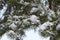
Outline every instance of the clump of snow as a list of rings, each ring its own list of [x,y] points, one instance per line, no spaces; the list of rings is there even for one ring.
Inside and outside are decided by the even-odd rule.
[[[13,22],[9,27],[13,30],[16,30],[17,26],[17,24],[16,26]]]
[[[0,40],[14,40],[10,38],[6,35],[8,34],[4,34]]]
[[[39,9],[40,8],[33,7],[30,12],[31,13],[36,13]]]
[[[28,2],[24,2],[24,6],[25,5],[31,4]]]
[[[2,16],[1,19],[2,21],[4,18],[4,16]]]
[[[31,3],[28,2],[24,2],[24,0],[20,0],[20,3],[26,6],[27,5]]]
[[[29,19],[31,20],[32,24],[35,24],[41,22],[37,19],[40,19],[35,15],[31,15]]]
[[[11,30],[7,33],[10,34],[15,34],[14,31]]]
[[[22,38],[24,39],[22,40],[49,40],[50,38],[51,37],[47,37],[45,38],[38,34],[37,28],[35,32],[32,28],[31,30],[29,30],[25,31],[26,36]]]
[[[30,18],[31,21],[37,20],[39,18],[35,15],[31,15]]]
[[[58,17],[60,17],[60,9],[57,10]]]
[[[20,0],[20,3],[23,4],[24,2],[24,0]]]
[[[41,3],[45,5],[45,1],[47,0],[41,0]]]
[[[1,39],[0,40],[16,40],[16,34],[14,33],[14,31],[11,30],[6,33],[2,35]],[[14,38],[11,37],[11,36],[14,36]],[[9,36],[9,35],[11,35]],[[11,38],[10,37],[11,37]]]
[[[4,29],[2,28],[6,26],[4,24],[0,24],[0,29]]]
[[[45,13],[43,9],[40,15],[40,16],[44,16]]]
[[[12,38],[16,38],[17,36],[15,32],[11,30],[7,32],[7,35]]]
[[[15,15],[15,16],[12,17],[15,19],[19,19],[19,17]]]
[[[44,31],[48,26],[52,26],[54,23],[48,21],[46,22],[41,25],[39,25],[39,30],[40,30]]]
[[[20,16],[14,15],[13,18],[14,19],[19,21],[19,19],[22,19],[26,17],[26,15]]]
[[[52,16],[53,17],[55,18],[56,16],[54,11],[52,10],[48,10],[48,19],[51,20],[52,20]]]
[[[31,3],[31,6],[35,7],[33,6],[37,6],[39,5],[35,3]]]
[[[45,8],[44,10],[43,6],[40,5],[42,4],[38,5],[38,9],[39,8],[41,13],[38,15],[43,16],[44,16],[45,12]]]
[[[32,16],[27,17],[29,18],[23,19],[23,24],[26,25],[37,24],[37,25],[40,24],[40,20],[37,20],[40,18],[35,15],[30,15]]]
[[[7,5],[6,3],[2,10],[0,10],[0,18],[1,18],[7,9]]]
[[[56,28],[56,30],[60,30],[60,24],[58,24]]]
[[[27,20],[29,19],[24,19],[23,22],[24,25],[29,25],[31,23]]]

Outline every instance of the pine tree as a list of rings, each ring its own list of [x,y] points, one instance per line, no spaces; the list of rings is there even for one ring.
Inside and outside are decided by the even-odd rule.
[[[1,4],[0,4],[0,9],[3,9],[2,7],[6,4],[7,4],[8,6],[7,6],[7,9],[6,12],[3,15],[4,16],[4,19],[3,20],[0,20],[0,26],[2,27],[0,28],[0,36],[2,36],[4,33],[8,32],[10,30],[14,31],[17,35],[20,35],[22,37],[23,35],[26,35],[24,34],[25,33],[24,30],[31,28],[31,29],[33,28],[34,30],[36,28],[39,27],[40,24],[41,26],[44,25],[45,26],[45,23],[48,23],[49,25],[47,25],[47,28],[41,31],[40,30],[38,30],[41,34],[43,37],[47,37],[50,36],[50,40],[59,40],[59,37],[60,37],[59,35],[60,35],[60,32],[59,32],[60,30],[55,29],[57,28],[57,26],[59,23],[58,23],[59,22],[59,18],[57,18],[58,15],[56,15],[57,14],[57,12],[55,12],[55,9],[54,10],[52,10],[52,6],[53,6],[53,9],[55,7],[55,3],[56,5],[59,4],[60,2],[59,0],[48,0],[47,4],[49,2],[49,7],[48,8],[46,8],[46,5],[42,5],[43,3],[41,2],[41,0],[2,0],[0,1]],[[16,40],[19,40],[18,36]],[[56,11],[59,9],[56,9]],[[14,11],[12,12],[12,10]],[[32,25],[33,27],[31,27]],[[45,3],[46,4],[46,2]],[[52,2],[54,2],[52,3]],[[57,4],[56,3],[57,2]],[[4,4],[2,5],[2,4]],[[52,24],[54,24],[52,25]],[[57,8],[57,7],[56,7]],[[58,21],[57,21],[58,20]]]

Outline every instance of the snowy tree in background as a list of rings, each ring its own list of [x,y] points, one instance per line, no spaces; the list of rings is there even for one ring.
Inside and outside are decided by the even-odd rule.
[[[0,32],[1,40],[3,40],[2,36],[3,38],[3,36],[8,38],[8,36],[12,38],[10,39],[11,40],[24,40],[21,38],[25,36],[25,30],[32,29],[36,30],[38,27],[38,30],[39,34],[40,34],[44,37],[49,37],[50,35],[50,40],[60,40],[60,13],[59,15],[60,11],[60,1],[58,0],[52,0],[54,1],[46,0],[0,0],[0,13],[2,13],[0,19]],[[1,12],[2,9],[5,9],[3,11],[5,12]],[[53,5],[53,10],[52,8]],[[13,38],[11,37],[15,37]],[[5,40],[7,40],[6,38]]]

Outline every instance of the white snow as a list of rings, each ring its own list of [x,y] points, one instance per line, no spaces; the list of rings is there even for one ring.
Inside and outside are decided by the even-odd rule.
[[[15,32],[11,30],[8,32],[6,33],[10,34],[15,34]]]
[[[28,5],[30,3],[28,2],[24,2],[24,5]]]
[[[43,31],[44,30],[49,26],[52,26],[53,24],[54,23],[48,21],[46,22],[41,25],[39,25],[39,29]]]
[[[47,6],[49,6],[47,4],[49,3],[45,3],[49,0],[41,0],[42,5],[46,7]]]
[[[24,19],[23,22],[23,24],[28,25],[31,23],[27,20],[29,19]]]
[[[41,22],[37,19],[40,19],[35,15],[31,15],[29,19],[32,21],[32,25],[33,24]]]
[[[7,35],[8,34],[4,34],[1,39],[2,40],[12,40],[14,39],[10,39]]]
[[[60,30],[60,24],[58,24],[56,28],[56,30]]]
[[[10,31],[2,35],[1,39],[0,40],[16,40],[16,39],[15,33],[11,30]],[[15,36],[14,38],[10,38],[9,34],[10,35],[11,34],[13,36]]]
[[[35,32],[33,29],[29,29],[31,30],[26,30],[25,32],[26,36],[22,38],[24,39],[22,40],[49,40],[51,38],[49,37],[44,37],[46,38],[43,37],[39,34],[38,33],[37,29]],[[15,31],[10,30],[10,31],[4,34],[0,40],[16,40],[16,36],[14,32]],[[9,34],[10,35],[15,37],[14,38],[10,38]]]
[[[13,16],[14,19],[18,19],[19,17],[20,16],[15,16],[17,15]]]
[[[49,40],[50,38],[51,37],[47,37],[45,38],[38,34],[38,31],[35,31],[32,29],[25,32],[26,36],[22,39],[25,40]]]
[[[25,33],[26,34],[26,37],[23,37],[23,40],[49,40],[50,39],[50,37],[46,37],[46,38],[43,37],[40,34],[38,34],[38,31],[37,31],[38,29],[45,30],[47,26],[50,26],[54,24],[51,22],[48,21],[44,23],[42,25],[39,25],[39,28],[35,31],[32,28],[31,30],[27,30]],[[0,40],[15,40],[15,38],[14,39],[9,37],[8,34],[12,34],[12,35],[15,34],[13,31],[10,31],[4,34]],[[38,20],[38,17],[34,15],[31,15],[29,19],[34,23],[41,22]],[[0,10],[0,19],[3,15],[5,12],[7,8],[7,4],[3,8],[2,10]],[[39,10],[39,8],[36,8],[34,7],[31,9],[30,13],[34,13],[37,12]],[[17,26],[13,23],[9,27],[11,27],[14,31]],[[52,16],[53,15],[54,16],[54,12],[51,12],[49,13],[49,16]],[[43,3],[43,5],[45,5],[45,0],[40,1]],[[42,7],[40,9],[42,8],[43,11],[42,11],[42,14],[44,14],[44,9]],[[56,29],[58,30],[60,28],[59,26],[60,26],[60,24],[57,27]],[[18,19],[18,17],[17,16],[14,16],[13,18]],[[21,0],[20,2],[23,3],[25,1]],[[25,2],[26,5],[29,4]],[[26,20],[23,21],[26,22]],[[12,13],[13,11],[11,12]],[[40,6],[39,6],[40,7]],[[12,9],[13,10],[13,9]],[[40,14],[39,14],[40,15]]]
[[[5,12],[7,8],[7,4],[6,3],[2,10],[0,10],[0,19],[2,17]]]
[[[9,26],[12,30],[16,30],[17,26],[13,23]]]
[[[60,9],[58,9],[57,12],[58,15],[60,15]]]
[[[52,10],[48,10],[48,19],[51,20],[52,20],[52,16],[53,17],[55,18],[56,16],[54,11]]]
[[[30,18],[31,21],[37,20],[39,18],[35,15],[31,15]]]
[[[30,13],[34,13],[38,11],[39,9],[40,8],[33,7],[30,12]]]

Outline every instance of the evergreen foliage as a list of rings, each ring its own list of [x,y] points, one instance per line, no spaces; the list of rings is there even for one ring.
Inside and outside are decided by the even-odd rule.
[[[54,23],[54,25],[51,26],[48,26],[46,29],[41,32],[41,35],[45,37],[52,36],[52,34],[55,40],[59,40],[60,37],[60,30],[56,30],[56,28],[59,23],[57,23],[57,21],[59,18],[57,19],[58,14],[57,14],[57,11],[58,9],[54,9],[54,10],[52,10],[54,13],[53,13],[49,16],[52,20],[48,19],[49,11],[48,10],[51,10],[49,8],[45,8],[46,6],[45,5],[42,5],[43,3],[41,2],[41,0],[39,1],[39,0],[24,0],[23,2],[22,0],[4,0],[6,2],[1,4],[0,7],[1,10],[3,6],[6,4],[7,4],[8,6],[7,6],[7,9],[6,12],[3,15],[4,16],[4,19],[3,20],[0,20],[1,28],[0,28],[0,36],[2,36],[3,34],[6,33],[7,31],[12,30],[17,34],[19,35],[20,34],[21,36],[26,34],[24,34],[24,30],[31,28],[31,29],[34,28],[34,29],[37,28],[40,25],[44,24],[45,22],[49,21],[50,22]],[[38,8],[38,11],[34,13],[34,12],[30,13],[31,10],[33,7]],[[14,30],[13,29],[9,27],[13,22],[15,26],[17,26],[17,28]],[[56,7],[54,6],[56,4],[56,5],[59,4],[60,5],[60,0],[53,0],[55,2],[53,6]],[[13,7],[13,12],[11,13],[12,7]],[[35,15],[33,17],[30,16]],[[55,17],[52,16],[55,15]],[[34,5],[32,6],[32,4]],[[4,5],[1,5],[4,4]],[[13,27],[13,24],[12,27]],[[40,29],[39,32],[40,32]],[[39,6],[39,5],[41,5]],[[45,12],[43,13],[43,12]],[[3,25],[5,25],[3,26]],[[56,3],[57,3],[57,4]],[[41,15],[42,14],[42,15]],[[31,19],[32,18],[32,19]],[[51,40],[51,39],[50,40]]]

